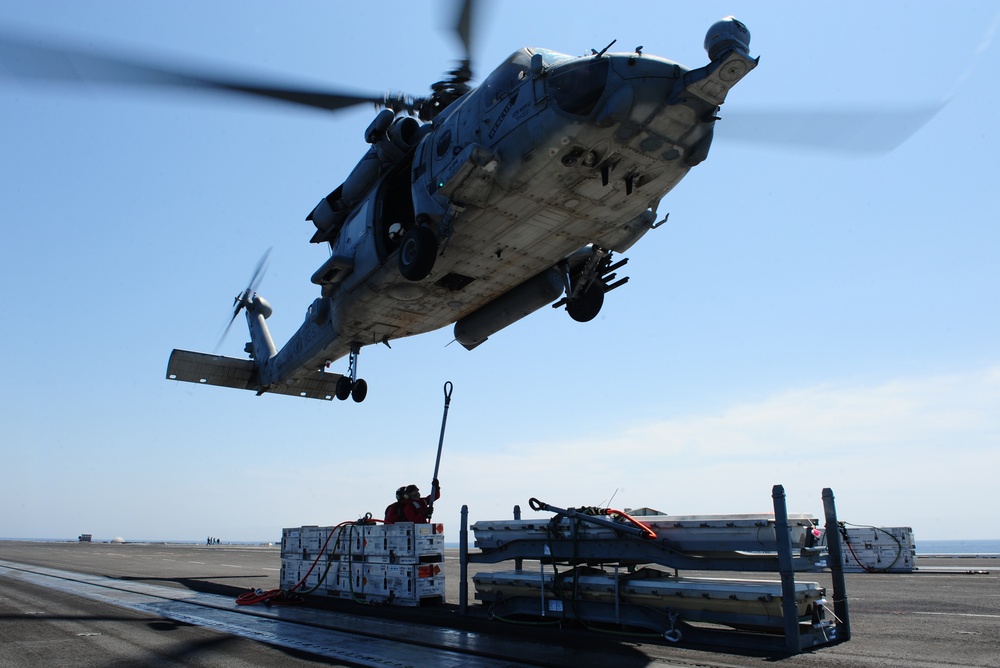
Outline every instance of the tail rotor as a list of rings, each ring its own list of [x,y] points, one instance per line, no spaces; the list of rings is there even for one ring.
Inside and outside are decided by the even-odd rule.
[[[241,311],[245,308],[250,305],[257,288],[266,273],[268,261],[272,248],[269,248],[260,259],[245,290],[241,291],[234,299],[234,311],[217,344],[215,350],[217,352],[227,336],[234,322]]]

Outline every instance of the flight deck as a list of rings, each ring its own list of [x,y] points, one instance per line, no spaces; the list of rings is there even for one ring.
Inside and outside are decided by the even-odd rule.
[[[158,662],[164,665],[340,665],[729,666],[766,665],[777,659],[788,668],[860,666],[1000,666],[1000,563],[993,559],[918,559],[914,573],[846,573],[853,634],[850,642],[820,648],[794,656],[674,644],[653,637],[489,620],[486,604],[472,603],[466,616],[459,615],[460,561],[458,550],[446,547],[443,563],[446,585],[443,603],[413,608],[358,604],[352,601],[330,601],[325,606],[236,606],[235,599],[246,591],[278,587],[281,574],[281,547],[36,542],[0,541],[0,665],[105,665]],[[808,575],[827,588],[832,587],[829,572]],[[508,570],[506,565],[479,564],[479,572]],[[691,572],[690,576],[716,576],[720,574]]]

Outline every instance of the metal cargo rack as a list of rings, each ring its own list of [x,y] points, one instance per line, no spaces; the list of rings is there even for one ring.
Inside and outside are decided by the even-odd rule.
[[[760,516],[641,517],[615,521],[580,510],[559,508],[531,499],[532,509],[555,512],[551,520],[520,521],[516,508],[514,521],[478,522],[473,526],[480,552],[468,551],[468,508],[462,508],[460,610],[465,615],[468,604],[468,565],[514,561],[515,570],[474,575],[478,599],[489,605],[492,616],[530,615],[555,622],[568,621],[650,629],[672,642],[685,641],[790,653],[849,640],[850,629],[840,541],[833,493],[829,488],[823,490],[827,548],[814,544],[812,531],[819,523],[805,515],[788,516],[783,486],[775,485],[772,490],[774,515]],[[833,620],[826,620],[826,591],[815,583],[796,583],[795,572],[818,571],[827,564],[833,577]],[[778,573],[781,580],[775,581],[678,577],[681,570]],[[539,561],[540,570],[524,570],[523,560]],[[653,564],[673,569],[673,574],[660,569],[639,566]]]

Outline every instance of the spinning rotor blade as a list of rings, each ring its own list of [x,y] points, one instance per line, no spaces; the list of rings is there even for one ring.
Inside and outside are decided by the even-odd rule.
[[[242,308],[242,300],[244,296],[243,293],[237,297],[237,305],[232,316],[223,331],[215,347],[213,352],[217,354],[220,349],[239,313]]]
[[[947,105],[947,101],[937,105],[894,110],[879,109],[834,111],[827,110],[786,112],[739,112],[735,110],[728,114],[722,109],[718,137],[728,140],[763,143],[794,148],[810,148],[857,154],[885,154],[895,149],[916,133]]]
[[[255,292],[257,287],[263,278],[264,274],[266,273],[269,256],[273,248],[274,247],[267,249],[259,261],[249,282],[246,292],[250,293]]]
[[[0,34],[0,74],[5,72],[12,76],[29,80],[47,80],[68,83],[102,83],[131,86],[216,91],[281,101],[308,107],[331,111],[366,103],[384,106],[397,100],[387,100],[386,95],[368,95],[287,85],[281,82],[268,82],[259,78],[209,74],[184,69],[141,62],[129,56],[121,55],[88,53],[81,50]]]
[[[238,315],[248,302],[252,299],[257,287],[266,273],[267,263],[272,248],[269,248],[259,261],[245,290],[238,294],[234,301],[234,311],[217,344],[215,349],[216,353],[221,346]]]
[[[462,0],[459,9],[455,27],[455,30],[461,40],[465,53],[465,60],[470,59],[472,49],[471,44],[471,32],[473,24],[473,0]]]
[[[234,322],[242,307],[241,302],[239,307],[238,305],[231,318],[222,333],[217,343],[213,352],[218,353]]]

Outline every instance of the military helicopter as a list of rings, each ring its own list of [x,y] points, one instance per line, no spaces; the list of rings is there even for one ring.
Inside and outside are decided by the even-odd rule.
[[[456,25],[466,56],[426,97],[352,95],[295,89],[199,75],[51,48],[48,56],[73,56],[76,71],[85,65],[105,79],[205,88],[276,99],[331,110],[372,103],[381,108],[363,134],[370,147],[344,182],[319,201],[306,218],[315,227],[310,242],[329,245],[330,256],[311,276],[320,294],[309,306],[301,326],[279,350],[265,324],[273,309],[256,291],[267,258],[261,260],[247,288],[237,295],[230,325],[242,310],[249,326],[248,359],[175,349],[167,365],[167,379],[321,399],[364,401],[369,386],[357,373],[361,348],[454,325],[454,340],[471,351],[503,328],[550,303],[579,323],[596,318],[608,293],[629,281],[616,274],[628,261],[620,256],[659,224],[658,204],[709,153],[719,109],[731,88],[758,64],[749,54],[750,31],[732,16],[711,25],[704,42],[709,62],[696,70],[642,51],[642,46],[625,53],[611,51],[613,44],[577,57],[541,48],[519,48],[473,89],[469,39],[473,2],[463,2]],[[325,369],[347,356],[346,373],[331,373]]]
[[[731,16],[713,25],[705,38],[710,64],[694,70],[644,52],[610,53],[610,46],[579,58],[539,48],[519,48],[475,89],[470,89],[468,59],[423,100],[388,99],[363,135],[371,147],[342,184],[321,200],[307,217],[316,228],[310,242],[330,244],[330,258],[311,275],[321,293],[309,307],[301,327],[279,351],[265,326],[272,307],[253,290],[261,268],[236,300],[234,316],[245,309],[252,339],[247,348],[251,361],[175,349],[168,364],[167,378],[316,398],[364,401],[368,383],[357,375],[361,347],[438,329],[454,322],[454,338],[469,351],[509,324],[548,304],[564,307],[571,318],[584,323],[598,315],[607,293],[627,282],[615,274],[628,260],[615,258],[658,225],[657,206],[663,196],[708,155],[717,112],[730,88],[758,64],[749,55],[749,31]],[[322,370],[347,355],[348,373],[339,376]]]

